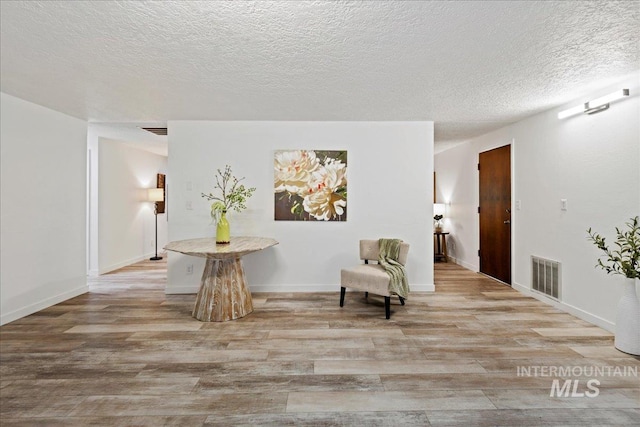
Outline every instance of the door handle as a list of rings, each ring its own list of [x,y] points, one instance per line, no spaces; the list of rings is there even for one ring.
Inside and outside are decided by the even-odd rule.
[[[505,219],[504,224],[509,224],[512,222],[510,220],[506,220]]]
[[[507,209],[504,210],[509,214],[511,213],[511,210],[507,208]]]

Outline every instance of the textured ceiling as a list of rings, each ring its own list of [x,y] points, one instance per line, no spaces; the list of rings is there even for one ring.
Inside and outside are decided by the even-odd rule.
[[[447,1],[294,2],[72,1],[1,1],[1,88],[4,92],[92,122],[165,122],[172,119],[234,120],[434,120],[437,141],[451,143],[476,136],[573,99],[640,69],[639,43],[640,3],[636,1],[453,2]]]

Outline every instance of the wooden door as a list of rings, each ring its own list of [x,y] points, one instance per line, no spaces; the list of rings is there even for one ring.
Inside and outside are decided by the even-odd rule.
[[[480,271],[505,283],[511,285],[511,186],[510,145],[488,151],[479,154],[479,188],[480,260]]]

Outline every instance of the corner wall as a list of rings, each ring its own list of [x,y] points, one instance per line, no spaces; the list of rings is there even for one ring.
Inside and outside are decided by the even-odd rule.
[[[477,165],[479,152],[512,143],[513,196],[512,201],[513,287],[530,294],[530,256],[534,255],[562,262],[563,296],[559,304],[537,294],[533,295],[609,330],[613,330],[616,306],[621,294],[620,277],[610,276],[594,268],[599,252],[586,238],[586,229],[590,227],[612,239],[616,226],[622,226],[630,217],[640,214],[640,124],[640,105],[638,73],[616,85],[588,95],[566,105],[537,115],[483,136],[435,156],[438,191],[446,201],[451,201],[448,222],[453,244],[449,252],[462,266],[478,271],[478,221],[476,210],[478,203],[478,184]],[[593,115],[581,115],[562,120],[557,119],[557,112],[589,99],[593,99],[624,87],[630,89],[631,97],[612,104],[609,110]],[[567,199],[568,210],[560,210],[560,199]],[[515,209],[516,199],[521,201],[521,210]]]
[[[0,269],[1,314],[0,322],[4,324],[88,291],[86,282],[86,162],[87,123],[83,121],[9,95],[1,92],[0,121],[1,201],[0,226],[1,230]]]
[[[228,214],[232,235],[255,235],[275,238],[279,245],[243,258],[247,279],[252,291],[335,291],[339,289],[340,269],[358,263],[358,241],[364,238],[399,237],[411,244],[407,266],[410,283],[413,290],[433,290],[432,202],[433,198],[433,122],[240,122],[172,121],[168,123],[169,133],[169,241],[216,235],[209,214],[209,203],[199,194],[212,191],[215,171],[229,163],[237,177],[246,176],[246,184],[258,188],[244,212]],[[348,150],[348,220],[344,222],[301,222],[273,221],[273,155],[277,149]],[[191,293],[197,291],[204,263],[202,259],[169,253],[167,293]],[[194,266],[192,274],[186,274],[190,265]]]
[[[153,203],[147,201],[147,188],[156,188],[156,173],[166,173],[167,158],[147,151],[135,148],[124,143],[99,137],[98,182],[98,273],[102,274],[143,260],[155,254],[155,220]],[[158,214],[158,252],[162,250],[167,241],[167,223],[166,214]]]

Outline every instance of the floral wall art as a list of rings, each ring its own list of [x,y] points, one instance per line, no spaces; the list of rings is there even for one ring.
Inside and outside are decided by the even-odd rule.
[[[347,151],[297,150],[280,150],[275,152],[274,163],[274,214],[275,220],[306,221],[347,221]]]

